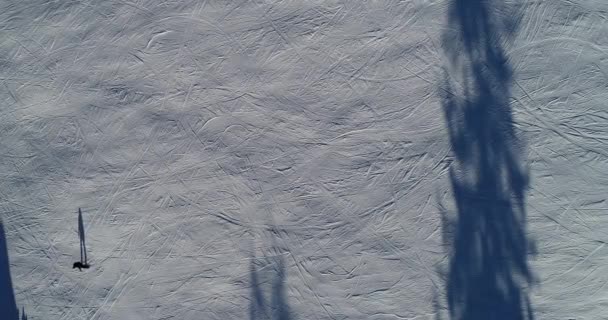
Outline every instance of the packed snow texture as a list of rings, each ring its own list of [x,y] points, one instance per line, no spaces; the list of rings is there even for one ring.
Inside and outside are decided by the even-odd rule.
[[[476,0],[294,1],[4,0],[0,3],[0,173],[0,290],[2,319],[467,319],[604,319],[608,313],[608,68],[608,2],[601,0]],[[73,268],[75,262],[89,263],[90,268]]]

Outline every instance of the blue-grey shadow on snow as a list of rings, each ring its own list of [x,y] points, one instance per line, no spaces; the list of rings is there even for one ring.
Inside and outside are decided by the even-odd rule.
[[[13,289],[11,277],[7,243],[3,223],[0,219],[0,311],[2,316],[1,319],[12,320],[19,320],[19,311],[17,307]]]
[[[25,308],[23,306],[21,316],[21,320],[27,320],[28,318],[25,312]]]
[[[78,229],[80,245],[80,262],[81,262],[86,265],[88,262],[86,248],[85,232],[81,208],[79,208],[78,211]]]
[[[522,152],[522,144],[513,127],[513,119],[509,101],[513,72],[502,46],[515,32],[518,16],[515,1],[471,0],[450,0],[448,27],[443,36],[442,45],[449,59],[441,86],[443,111],[455,160],[450,169],[450,176],[456,213],[443,212],[443,228],[444,242],[451,250],[446,282],[447,303],[451,320],[510,320],[533,319],[533,310],[526,291],[533,278],[528,262],[531,244],[526,235],[525,195],[529,179]]]
[[[78,229],[80,249],[80,261],[78,261],[73,263],[73,269],[77,268],[81,271],[83,269],[87,269],[91,267],[88,263],[87,252],[86,246],[85,231],[81,209],[79,207],[78,212]]]
[[[291,320],[292,318],[285,290],[286,272],[282,254],[277,256],[263,259],[256,259],[254,256],[250,261],[250,299],[249,316],[250,320]],[[269,291],[270,301],[266,301],[264,291]],[[261,264],[259,267],[255,264]]]

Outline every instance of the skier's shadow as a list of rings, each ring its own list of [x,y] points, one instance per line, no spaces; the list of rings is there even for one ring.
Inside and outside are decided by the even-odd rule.
[[[250,283],[251,289],[249,315],[249,320],[266,319],[288,320],[292,319],[290,308],[288,302],[286,290],[286,276],[285,263],[280,253],[274,257],[270,257],[258,259],[252,256],[250,264]],[[256,266],[256,263],[262,267]]]
[[[78,220],[78,230],[80,246],[80,261],[73,263],[73,269],[78,268],[82,272],[81,268],[88,269],[89,267],[87,256],[85,237],[85,232],[83,220],[82,213],[81,209],[79,207]]]

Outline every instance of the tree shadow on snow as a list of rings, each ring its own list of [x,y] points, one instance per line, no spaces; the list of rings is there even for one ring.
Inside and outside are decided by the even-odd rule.
[[[1,319],[12,320],[19,320],[19,311],[17,307],[13,289],[11,277],[7,243],[3,224],[1,219],[0,222],[0,308],[2,315]]]
[[[25,308],[23,307],[22,309],[21,320],[27,320],[28,318],[25,312]]]
[[[281,254],[274,257],[259,259],[252,257],[250,261],[250,285],[251,286],[249,316],[250,320],[292,320],[285,290],[286,272],[283,257]],[[270,291],[270,301],[267,300],[265,293]]]
[[[482,320],[490,319],[499,320],[533,319],[533,311],[526,291],[533,278],[527,261],[529,249],[533,247],[526,236],[525,194],[529,180],[522,153],[522,145],[515,132],[509,100],[513,72],[502,46],[515,32],[518,15],[514,1],[508,2],[488,0],[450,0],[448,30],[444,33],[442,44],[450,62],[445,71],[441,89],[444,114],[455,161],[449,170],[456,211],[452,217],[447,211],[442,211],[444,240],[451,250],[446,282],[447,303],[451,319]]]

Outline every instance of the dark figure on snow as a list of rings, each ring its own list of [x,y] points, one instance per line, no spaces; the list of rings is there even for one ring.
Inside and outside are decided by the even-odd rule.
[[[81,209],[79,207],[78,212],[78,231],[80,243],[80,261],[73,263],[73,269],[78,268],[82,272],[82,268],[86,269],[90,268],[87,260],[87,256],[85,240],[85,231]]]
[[[73,270],[75,268],[77,268],[80,270],[78,271],[82,271],[82,268],[87,269],[90,267],[88,264],[80,262],[79,260],[78,262],[74,262],[73,266]]]

